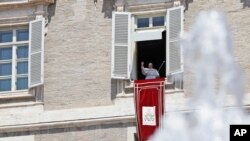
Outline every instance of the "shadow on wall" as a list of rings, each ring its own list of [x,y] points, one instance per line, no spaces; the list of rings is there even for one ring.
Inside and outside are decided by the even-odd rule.
[[[51,20],[51,17],[55,16],[55,13],[57,0],[55,0],[54,3],[49,5],[48,8],[48,14],[49,12],[48,17],[48,21],[50,24]]]
[[[184,12],[188,10],[189,8],[189,3],[193,3],[193,0],[182,0],[182,4],[183,4],[185,8]]]
[[[114,8],[115,1],[113,0],[103,0],[102,11],[100,12],[104,13],[104,18],[112,18],[112,12]],[[57,0],[55,0],[54,3],[49,5],[48,8],[48,14],[49,12],[48,19],[49,24],[51,21],[51,17],[55,16],[55,15]]]
[[[118,92],[117,89],[117,80],[115,79],[111,79],[111,86],[110,84],[111,88],[110,87],[111,91],[111,100],[114,100],[116,97]]]
[[[241,0],[241,3],[243,3],[243,8],[250,7],[250,0]]]
[[[113,0],[103,0],[102,12],[104,13],[104,17],[107,18],[111,18],[112,16],[112,12],[114,8],[115,1]]]

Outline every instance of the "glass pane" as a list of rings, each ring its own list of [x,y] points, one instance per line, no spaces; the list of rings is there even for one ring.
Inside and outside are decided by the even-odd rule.
[[[0,79],[0,92],[5,91],[11,91],[11,79]]]
[[[161,17],[153,17],[153,26],[164,26],[164,16],[159,16]]]
[[[139,18],[137,21],[137,26],[138,28],[149,27],[149,18]]]
[[[26,61],[24,62],[18,62],[17,65],[17,74],[27,74],[28,72],[28,62]]]
[[[17,87],[16,85],[17,89],[17,90],[21,90],[29,88],[28,87],[28,78],[26,77],[22,78],[17,78],[17,85],[16,83]]]
[[[10,47],[6,48],[0,48],[0,60],[8,60],[12,59],[12,48]]]
[[[17,41],[25,41],[29,40],[29,33],[28,29],[23,29],[21,30],[17,30]]]
[[[0,64],[0,76],[11,75],[12,73],[12,63],[2,63],[4,64]]]
[[[17,49],[17,58],[28,58],[28,46],[19,46]]]
[[[12,31],[4,31],[0,32],[0,43],[8,42],[12,42],[12,35],[13,37]]]

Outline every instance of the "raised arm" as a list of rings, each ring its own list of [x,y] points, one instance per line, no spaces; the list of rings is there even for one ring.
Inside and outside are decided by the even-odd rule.
[[[141,71],[143,75],[147,75],[146,74],[144,66],[144,62],[142,60],[141,65]]]

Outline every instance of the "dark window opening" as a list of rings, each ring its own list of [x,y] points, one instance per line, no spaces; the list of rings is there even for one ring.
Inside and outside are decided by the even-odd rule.
[[[148,63],[150,62],[153,63],[154,68],[158,70],[161,65],[166,59],[166,32],[165,30],[162,34],[162,38],[163,39],[159,40],[143,41],[137,42],[137,79],[145,79],[145,77],[141,72],[141,62],[144,61],[144,67],[148,67]],[[165,77],[166,75],[166,62],[165,62],[159,71],[160,77]]]

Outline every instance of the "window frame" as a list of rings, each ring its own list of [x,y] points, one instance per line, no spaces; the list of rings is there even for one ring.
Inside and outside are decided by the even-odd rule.
[[[2,28],[1,27],[0,32],[7,31],[12,31],[13,36],[12,37],[12,42],[8,42],[0,43],[1,48],[8,48],[8,47],[12,48],[12,57],[11,61],[12,65],[12,74],[7,76],[0,76],[0,79],[6,79],[10,78],[11,80],[11,90],[9,91],[0,91],[0,93],[1,95],[7,93],[8,93],[27,92],[29,88],[27,86],[27,89],[17,90],[17,79],[19,78],[28,77],[29,75],[29,69],[27,73],[28,74],[17,74],[17,64],[18,62],[22,62],[29,61],[29,56],[26,58],[17,58],[17,50],[19,46],[27,46],[29,49],[29,45],[30,37],[27,38],[29,39],[25,41],[17,41],[17,31],[20,30],[28,30],[30,33],[29,28],[29,26],[28,25],[26,26],[10,28]],[[29,36],[29,34],[27,35]]]
[[[134,15],[135,17],[134,29],[137,30],[144,29],[148,29],[161,28],[167,26],[165,25],[166,23],[166,17],[165,13],[158,13],[156,14],[150,14],[138,15]],[[138,27],[138,19],[139,19],[141,18],[149,18],[149,27]],[[156,17],[162,17],[160,16],[164,17],[164,24],[161,26],[153,26],[153,18]]]

